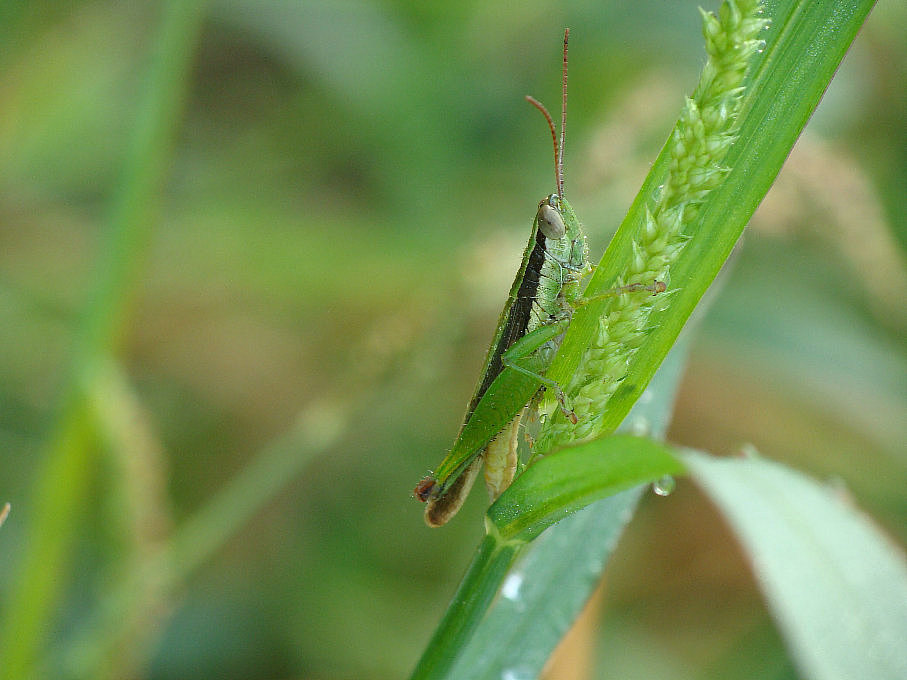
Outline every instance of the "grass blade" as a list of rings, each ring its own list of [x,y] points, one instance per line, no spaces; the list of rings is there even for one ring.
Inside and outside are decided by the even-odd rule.
[[[92,465],[92,427],[83,392],[83,380],[92,373],[95,361],[113,352],[125,322],[152,223],[153,205],[158,200],[177,123],[194,47],[200,28],[203,2],[166,2],[145,91],[120,187],[113,200],[100,251],[95,280],[82,320],[71,367],[71,376],[59,415],[51,433],[44,463],[36,481],[30,513],[29,541],[0,633],[0,678],[24,678],[38,658],[58,601],[75,529],[74,522],[86,493]]]
[[[668,304],[652,310],[645,340],[631,355],[617,390],[610,398],[601,431],[613,432],[629,413],[671,349],[697,303],[717,275],[753,212],[766,194],[874,2],[867,0],[827,3],[781,0],[767,3],[766,14],[773,24],[764,36],[766,44],[745,82],[746,89],[734,143],[721,163],[729,169],[721,182],[699,202],[695,224],[686,233],[692,237],[670,268],[671,288],[675,291]],[[621,227],[613,239],[586,292],[589,297],[613,287],[634,257],[634,241],[645,225],[649,206],[655,202],[671,161],[669,143],[659,155]],[[591,303],[578,309],[548,375],[560,384],[568,385],[600,326],[603,304]],[[451,621],[451,609],[433,639],[413,677],[449,677],[449,669],[462,651],[463,636],[446,640],[446,629],[473,630],[485,610],[486,605],[473,609],[458,609],[458,615],[467,621]],[[547,592],[541,607],[524,612],[525,624],[511,620],[512,627],[540,628],[539,611],[557,610],[557,593]],[[588,529],[569,533],[568,540],[546,559],[562,560],[564,555],[580,551],[588,537]],[[523,643],[513,650],[498,651],[515,663],[502,662],[497,669],[523,668],[518,655],[529,651]],[[621,513],[632,509],[635,501],[628,495]],[[488,593],[488,582],[473,582],[472,586]],[[470,596],[460,588],[456,601],[461,602]],[[444,661],[426,667],[426,658]],[[571,526],[565,521],[551,531]],[[590,593],[595,583],[590,580],[585,585]]]
[[[777,463],[759,459],[717,459],[696,452],[684,457],[692,477],[718,507],[735,532],[751,562],[759,584],[791,652],[804,677],[819,680],[860,677],[887,680],[907,677],[907,563],[903,554],[861,513],[837,492]]]
[[[632,355],[620,387],[610,400],[603,421],[603,431],[613,431],[641,394],[709,285],[715,279],[751,216],[770,187],[874,3],[870,0],[823,3],[791,0],[766,3],[765,13],[772,23],[763,36],[766,43],[747,80],[737,139],[722,162],[729,170],[723,182],[708,194],[700,205],[698,219],[689,232],[692,237],[670,269],[672,296],[669,305],[654,310],[648,321],[651,330],[642,346]],[[646,222],[647,207],[653,203],[670,163],[670,150],[667,144],[657,159],[622,224],[610,244],[587,289],[587,296],[609,289],[634,256],[634,238]],[[600,302],[579,308],[548,374],[560,384],[568,384],[599,326]]]

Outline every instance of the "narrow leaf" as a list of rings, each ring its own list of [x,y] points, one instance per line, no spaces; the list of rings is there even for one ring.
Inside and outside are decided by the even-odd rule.
[[[683,457],[693,478],[720,509],[743,545],[771,610],[804,677],[820,680],[863,678],[890,680],[907,678],[907,563],[902,553],[857,509],[840,493],[779,464],[759,459],[718,459],[694,452]]]
[[[671,454],[668,448],[654,440],[626,435],[616,435],[564,448],[547,456],[528,468],[488,510],[489,533],[497,532],[503,540],[531,540],[546,528],[564,517],[597,500],[646,482],[653,482],[666,475],[681,474],[685,469]]]
[[[549,528],[517,555],[516,565],[499,584],[500,593],[466,647],[456,650],[456,664],[446,677],[467,680],[538,677],[553,650],[582,609],[601,578],[601,573],[647,486],[636,487],[595,502]],[[663,437],[667,427],[675,394],[687,353],[687,342],[680,341],[675,347],[650,384],[647,397],[637,402],[628,420],[635,430],[646,429],[652,437]]]

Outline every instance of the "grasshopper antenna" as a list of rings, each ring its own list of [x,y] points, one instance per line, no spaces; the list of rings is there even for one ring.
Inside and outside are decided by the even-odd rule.
[[[548,123],[552,136],[554,147],[555,168],[556,180],[556,186],[558,191],[558,195],[562,197],[563,191],[563,185],[559,157],[559,147],[557,135],[551,115],[543,104],[531,96],[526,94],[526,100],[541,112]]]
[[[558,188],[560,197],[563,197],[564,191],[564,172],[563,174],[566,133],[567,101],[568,59],[568,48],[569,28],[565,28],[563,47],[562,90],[562,111],[560,141],[560,147],[557,159],[559,184]]]
[[[568,47],[569,29],[565,29],[564,37],[562,85],[562,112],[560,134],[559,140],[552,117],[543,104],[531,96],[527,95],[526,100],[541,112],[547,121],[553,140],[557,192],[559,197],[564,197],[563,157],[566,138],[567,85],[568,61]]]

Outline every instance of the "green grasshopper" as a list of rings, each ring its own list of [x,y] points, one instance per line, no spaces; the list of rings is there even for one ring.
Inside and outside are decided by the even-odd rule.
[[[543,105],[530,96],[526,99],[545,116],[553,138],[557,192],[540,201],[522,260],[501,315],[483,367],[482,376],[470,401],[454,446],[432,475],[425,478],[415,487],[414,496],[426,503],[425,520],[431,528],[445,524],[461,507],[484,461],[486,485],[494,499],[512,482],[517,465],[518,430],[524,414],[542,387],[554,390],[563,413],[573,422],[577,422],[560,387],[542,375],[550,364],[576,305],[581,303],[580,281],[591,269],[585,235],[575,214],[564,195],[563,164],[566,124],[567,48],[569,29],[564,36],[560,142],[551,116]],[[616,294],[644,289],[661,292],[657,282],[655,286],[630,285],[606,294]]]

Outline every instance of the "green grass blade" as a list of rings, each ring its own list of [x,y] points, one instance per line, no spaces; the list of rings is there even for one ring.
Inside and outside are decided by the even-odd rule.
[[[665,476],[682,474],[684,469],[667,447],[653,440],[629,435],[615,435],[568,447],[547,456],[529,467],[488,510],[489,533],[498,533],[503,541],[517,540],[528,541],[564,517],[598,500],[646,482],[653,482]]]
[[[68,642],[61,665],[77,677],[94,678],[118,676],[109,670],[122,668],[124,657],[132,666],[141,668],[146,663],[150,644],[157,639],[148,623],[165,614],[160,610],[164,604],[172,602],[188,580],[244,525],[294,479],[314,459],[336,444],[348,427],[350,405],[332,400],[317,400],[304,410],[292,428],[264,449],[241,471],[220,489],[206,504],[174,530],[168,541],[154,552],[143,557],[135,569],[125,574],[121,580],[110,585],[94,614],[81,623],[75,640]],[[95,409],[105,409],[108,405],[103,403],[112,390],[100,380],[98,386],[108,387],[104,394],[94,394]]]
[[[649,319],[652,331],[631,359],[620,388],[609,401],[604,423],[605,431],[614,431],[642,392],[698,302],[723,265],[757,206],[766,194],[873,4],[872,0],[853,0],[829,3],[787,0],[766,3],[766,14],[772,26],[763,34],[766,43],[747,80],[738,136],[722,164],[730,168],[723,182],[704,198],[697,222],[689,229],[692,238],[671,267],[671,288],[676,291],[666,308],[654,311]],[[654,164],[621,227],[612,240],[586,291],[589,296],[612,287],[617,276],[633,258],[633,238],[645,221],[647,205],[651,205],[666,174],[670,152],[667,144]],[[560,384],[568,384],[597,329],[602,304],[596,302],[578,309],[548,375]]]
[[[122,181],[113,201],[102,243],[94,282],[82,320],[71,369],[72,375],[59,416],[49,440],[46,459],[35,484],[30,511],[29,542],[21,561],[19,577],[4,613],[5,617],[0,635],[0,678],[24,678],[38,657],[59,599],[78,510],[84,500],[92,464],[92,427],[82,393],[82,381],[97,359],[112,351],[120,337],[152,223],[153,207],[159,196],[193,52],[201,24],[201,2],[170,2],[165,5],[148,79]]]
[[[723,265],[751,215],[768,190],[873,4],[869,0],[831,3],[791,2],[768,2],[766,13],[773,25],[765,34],[766,45],[746,80],[747,87],[736,140],[722,163],[731,169],[720,184],[703,199],[694,228],[687,232],[694,237],[670,267],[672,296],[663,309],[653,310],[645,342],[632,355],[619,389],[610,397],[604,431],[612,431],[624,420],[670,350],[694,308]],[[588,287],[587,297],[608,290],[634,256],[633,239],[645,222],[647,206],[653,202],[667,171],[669,156],[667,145],[657,160]],[[560,384],[568,384],[597,330],[603,304],[591,303],[578,309],[548,375]],[[450,610],[425,653],[428,658],[446,660],[427,670],[423,660],[414,677],[451,677],[449,670],[456,658],[465,659],[473,652],[458,649],[462,636],[453,643],[445,639],[446,629],[473,630],[485,606],[457,611],[464,621],[453,621]],[[558,611],[560,594],[551,590],[543,593],[537,607],[526,608],[519,620],[510,619],[511,627],[537,631],[545,612]],[[581,551],[589,529],[577,523],[557,552],[547,554],[547,560],[563,561],[563,555]],[[498,649],[500,669],[524,668],[520,655],[533,653],[525,643],[508,650]],[[573,618],[560,617],[555,637],[549,636],[543,651],[546,655]],[[628,499],[617,511],[625,514],[635,506],[633,494],[621,494]],[[455,603],[470,599],[462,584]],[[477,636],[476,648],[482,648],[485,628],[483,624]],[[571,527],[569,519],[551,529],[548,533]],[[490,584],[476,581],[472,586],[487,593]],[[590,593],[595,581],[587,578],[581,587]],[[553,505],[545,510],[551,517],[559,511]],[[464,660],[459,668],[477,668]],[[602,503],[592,506],[577,517],[598,507]],[[564,503],[576,502],[568,494]],[[489,660],[480,654],[471,659]],[[493,609],[487,620],[494,622]]]
[[[486,550],[480,550],[469,570],[470,586],[464,580],[415,671],[413,678],[479,678],[476,668],[482,667],[489,678],[500,678],[506,669],[535,667],[538,672],[550,653],[583,605],[600,578],[601,569],[630,518],[644,486],[596,502],[558,523],[527,545],[526,536],[506,543],[498,532],[485,536]],[[653,436],[664,437],[686,354],[686,343],[680,342],[656,375],[651,387],[653,398],[635,406],[632,416],[633,422],[645,425]],[[518,598],[499,597],[486,615],[489,605],[509,574],[502,564],[512,565],[518,558],[520,578],[525,585]],[[499,561],[496,570],[482,564],[493,555]],[[507,545],[509,552],[494,553],[491,548],[496,545]],[[537,626],[538,619],[558,621],[557,625]],[[564,561],[563,554],[575,555],[576,560]],[[512,645],[497,644],[504,639],[513,639]],[[476,596],[472,590],[485,595]]]
[[[552,652],[584,606],[601,578],[602,570],[632,516],[645,487],[638,487],[598,501],[563,520],[528,545],[500,585],[500,593],[468,644],[458,652],[456,663],[447,677],[459,680],[496,680],[507,677],[522,678],[538,678]]]
[[[480,677],[473,670],[481,666],[486,678],[501,678],[507,670],[519,670],[519,677],[537,677],[551,653],[584,606],[601,577],[601,573],[646,486],[637,487],[598,501],[549,528],[523,551],[516,570],[506,575],[501,597],[496,600],[467,646],[458,651],[457,663],[450,676],[456,678]],[[687,343],[681,340],[658,371],[649,388],[652,398],[636,404],[628,420],[635,429],[647,429],[652,437],[663,438],[668,425],[676,391],[679,384],[687,352]]]
[[[518,542],[503,543],[493,536],[486,536],[480,544],[479,548],[431,641],[411,676],[411,680],[446,677],[457,657],[457,653],[470,640],[508,571],[526,545]]]
[[[890,680],[907,677],[907,567],[904,555],[835,488],[824,486],[782,465],[761,459],[718,459],[696,452],[684,457],[692,478],[701,486],[729,522],[751,562],[770,609],[804,678],[827,680],[842,678],[868,678]]]

